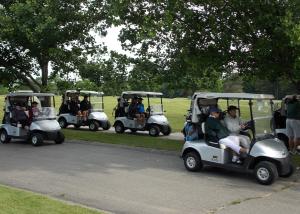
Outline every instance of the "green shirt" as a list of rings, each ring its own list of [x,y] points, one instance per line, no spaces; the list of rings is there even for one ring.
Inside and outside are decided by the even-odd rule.
[[[222,125],[221,121],[213,117],[208,117],[208,118],[205,123],[205,131],[207,136],[207,140],[215,142],[219,141],[220,139],[228,137],[230,133],[228,129],[224,126]]]
[[[287,106],[287,118],[290,119],[295,119],[300,120],[300,101],[295,101],[297,102],[288,103]]]

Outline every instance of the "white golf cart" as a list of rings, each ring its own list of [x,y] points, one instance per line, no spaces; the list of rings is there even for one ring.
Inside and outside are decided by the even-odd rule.
[[[209,93],[202,92],[193,94],[191,105],[191,122],[196,124],[200,127],[199,134],[199,139],[194,141],[186,141],[182,150],[182,155],[186,169],[190,171],[195,171],[199,170],[205,165],[223,168],[234,171],[248,173],[253,173],[259,183],[267,185],[273,183],[278,176],[287,177],[293,174],[293,166],[289,154],[283,142],[275,137],[272,131],[270,121],[272,121],[273,95],[238,93]],[[225,146],[216,142],[210,142],[206,141],[205,124],[206,119],[209,115],[209,108],[212,106],[228,105],[227,106],[234,104],[239,107],[243,105],[242,111],[239,109],[239,115],[249,120],[248,123],[250,128],[252,141],[249,152],[243,160],[243,164],[232,163],[232,151]],[[249,112],[241,112],[246,109],[245,105],[247,100]]]
[[[120,113],[115,116],[115,121],[114,125],[116,133],[124,133],[124,131],[128,129],[132,132],[141,131],[149,131],[149,136],[159,136],[160,132],[164,135],[169,135],[171,132],[171,128],[167,119],[164,114],[163,103],[162,98],[163,94],[156,92],[131,91],[126,91],[121,94],[119,103],[122,103],[116,111]],[[145,124],[139,124],[136,118],[129,114],[130,103],[129,101],[136,98],[141,98],[146,99],[148,103],[147,108],[145,111]],[[159,103],[152,99],[154,98],[159,98]],[[154,102],[150,104],[150,100]]]
[[[288,149],[289,145],[289,142],[288,144],[289,139],[287,135],[286,126],[286,101],[287,99],[291,99],[294,96],[292,95],[287,95],[282,99],[281,103],[278,103],[278,105],[275,105],[275,109],[273,117],[274,119],[274,129],[276,134],[278,138],[284,142]],[[297,95],[297,99],[300,100],[300,95]]]
[[[34,146],[38,146],[43,144],[44,140],[53,140],[57,144],[63,143],[65,138],[57,121],[56,122],[55,103],[54,94],[48,93],[37,93],[22,91],[18,91],[20,92],[11,93],[6,96],[5,105],[5,112],[4,116],[3,123],[0,127],[0,139],[2,143],[9,143],[12,138],[19,139],[25,139],[30,141]]]
[[[82,126],[89,126],[90,131],[97,131],[100,127],[104,130],[108,130],[111,126],[107,116],[104,111],[104,102],[103,97],[104,93],[102,92],[89,91],[79,90],[67,90],[63,97],[62,103],[58,117],[58,121],[61,127],[61,128],[65,128],[69,125],[74,125],[75,128],[79,128]],[[89,103],[91,104],[88,113],[86,120],[84,120],[84,117],[75,113],[71,111],[72,99],[78,99],[85,96],[87,96]],[[78,109],[80,109],[80,102],[79,104]]]

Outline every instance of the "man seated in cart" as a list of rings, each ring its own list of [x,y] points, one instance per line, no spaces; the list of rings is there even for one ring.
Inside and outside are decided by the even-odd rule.
[[[83,120],[86,121],[88,117],[88,114],[89,112],[92,108],[90,101],[88,99],[88,95],[84,95],[84,99],[80,102],[80,110],[83,117]]]

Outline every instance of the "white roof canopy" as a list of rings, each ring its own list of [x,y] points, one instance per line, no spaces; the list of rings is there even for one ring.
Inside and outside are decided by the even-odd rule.
[[[26,92],[14,92],[16,93],[11,93],[6,96],[9,97],[32,97],[34,96],[39,97],[52,96],[56,96],[52,93],[42,93]]]
[[[223,93],[205,92],[197,92],[193,94],[193,99],[199,98],[210,99],[234,99],[255,100],[271,99],[275,99],[273,95],[267,94],[259,94],[241,93]]]
[[[74,94],[87,95],[98,96],[102,96],[105,94],[102,92],[91,91],[83,90],[79,90],[81,91],[75,90],[68,90],[67,89],[66,94],[69,93]]]
[[[140,96],[142,97],[145,96],[143,97],[148,96],[163,96],[163,93],[159,92],[154,92],[138,91],[126,91],[122,92],[122,96],[121,94],[122,97],[127,96],[131,97],[132,96]]]

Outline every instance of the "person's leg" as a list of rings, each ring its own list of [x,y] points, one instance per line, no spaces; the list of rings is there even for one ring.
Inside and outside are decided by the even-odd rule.
[[[286,121],[286,129],[287,135],[289,139],[289,151],[292,152],[293,152],[294,148],[294,138],[295,138],[294,136],[292,124],[292,120],[288,119]]]
[[[250,138],[244,135],[239,135],[238,138],[239,136],[240,144],[243,148],[248,149],[250,148]]]
[[[293,126],[294,132],[294,137],[295,135],[294,142],[294,150],[296,153],[299,149],[298,148],[300,145],[300,120],[294,120]]]
[[[239,142],[234,140],[233,141],[231,140],[235,138],[230,139],[232,138],[228,137],[222,139],[218,142],[230,148],[233,152],[232,162],[237,163],[235,162],[240,162],[238,155],[240,150]]]

